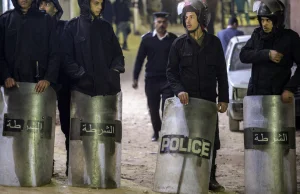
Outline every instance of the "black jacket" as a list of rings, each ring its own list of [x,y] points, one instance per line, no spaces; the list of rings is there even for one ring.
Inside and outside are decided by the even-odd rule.
[[[78,0],[81,10],[81,14],[80,16],[69,21],[64,32],[64,50],[66,59],[64,66],[65,71],[72,80],[72,88],[86,94],[91,96],[104,95],[114,95],[120,91],[120,77],[119,73],[123,73],[125,71],[124,64],[124,58],[118,41],[110,24],[106,21],[100,18],[93,18],[90,13],[89,2],[90,1]]]
[[[115,16],[115,24],[119,24],[121,22],[127,22],[129,21],[131,16],[130,7],[130,1],[128,0],[116,0],[113,4],[113,8]]]
[[[112,24],[114,15],[113,7],[111,2],[109,1],[111,0],[106,0],[105,3],[105,11],[104,9],[102,16],[103,14],[103,18],[111,24]]]
[[[172,33],[168,33],[168,36],[161,40],[158,39],[157,35],[153,36],[153,32],[149,32],[142,37],[135,64],[133,76],[134,80],[138,80],[140,72],[144,63],[145,58],[147,57],[146,70],[145,78],[159,77],[163,77],[166,78],[166,69],[168,61],[168,58],[172,43],[177,37],[176,35]]]
[[[59,41],[58,46],[59,44],[59,62],[60,66],[59,70],[58,81],[57,81],[60,87],[62,86],[64,88],[69,88],[69,82],[70,82],[67,75],[64,73],[63,68],[64,56],[62,51],[63,51],[62,45],[63,41],[63,32],[67,21],[60,20],[63,14],[63,10],[58,0],[51,0],[51,1],[54,5],[58,11],[57,12],[52,18],[54,20],[54,24],[56,28],[56,33],[58,37]],[[40,4],[42,0],[38,0],[37,3],[38,6]]]
[[[0,66],[2,79],[4,80],[10,77],[14,78],[16,81],[25,82],[37,82],[38,80],[45,79],[52,83],[56,83],[59,68],[57,52],[58,50],[57,43],[57,38],[53,21],[50,16],[38,10],[36,6],[36,1],[33,1],[31,7],[25,15],[21,11],[20,7],[17,2],[17,0],[12,0],[15,9],[8,11],[0,16]]]
[[[254,30],[254,31],[251,37],[246,44],[242,49],[240,54],[240,58],[241,62],[246,63],[252,63],[252,74],[249,83],[248,91],[248,95],[280,95],[284,90],[288,90],[295,93],[297,87],[300,82],[300,70],[298,67],[293,77],[291,77],[291,68],[294,62],[300,65],[300,40],[299,35],[295,32],[291,30],[285,29],[280,29],[275,32],[273,32],[267,36],[263,31],[261,27]],[[285,55],[279,64],[272,62],[269,58],[269,50],[275,50]]]
[[[204,99],[209,101],[216,102],[216,88],[218,82],[218,90],[219,102],[229,102],[228,85],[226,66],[225,60],[221,44],[219,39],[213,35],[209,34],[205,32],[205,36],[201,48],[193,38],[185,34],[175,40],[171,48],[167,70],[167,77],[172,89],[176,95],[181,92],[187,92],[191,98],[192,97]]]

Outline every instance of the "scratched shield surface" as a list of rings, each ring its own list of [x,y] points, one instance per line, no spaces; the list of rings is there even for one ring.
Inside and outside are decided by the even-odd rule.
[[[122,116],[122,94],[120,93],[110,96],[98,96],[92,97],[76,91],[72,91],[71,100],[71,121],[69,163],[69,174],[68,181],[69,185],[74,186],[100,188],[115,188],[120,187],[121,173],[121,160]]]
[[[52,175],[52,171],[54,147],[54,133],[55,121],[56,99],[55,91],[50,87],[44,92],[38,95],[34,90],[36,84],[30,83],[19,83],[19,88],[15,87],[11,89],[7,89],[1,88],[0,101],[0,158],[0,185],[13,186],[41,186],[50,183]]]
[[[210,176],[211,162],[215,134],[217,114],[216,104],[205,100],[200,99],[190,98],[190,101],[188,105],[182,105],[177,97],[173,97],[166,100],[160,140],[160,144],[157,159],[154,183],[154,191],[164,193],[192,194],[191,193],[207,194]]]
[[[296,174],[296,162],[295,139],[295,107],[294,103],[286,104],[282,103],[281,96],[277,96],[248,96],[244,98],[244,133],[245,155],[245,193],[248,194],[295,194],[297,189]]]

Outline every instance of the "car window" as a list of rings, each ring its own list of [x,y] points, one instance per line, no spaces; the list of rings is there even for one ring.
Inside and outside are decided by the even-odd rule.
[[[243,70],[247,69],[251,69],[252,65],[253,64],[246,64],[241,62],[239,57],[242,47],[247,43],[245,42],[240,42],[242,43],[237,43],[234,47],[230,62],[230,66],[229,70],[232,71]]]

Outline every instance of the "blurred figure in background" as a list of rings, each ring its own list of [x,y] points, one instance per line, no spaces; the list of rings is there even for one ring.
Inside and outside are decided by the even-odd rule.
[[[226,50],[229,42],[231,38],[235,36],[239,36],[244,35],[244,32],[239,30],[237,30],[238,26],[238,21],[236,17],[231,17],[228,21],[228,25],[226,29],[220,31],[217,35],[220,40],[222,44],[224,55],[226,52]]]
[[[154,23],[153,14],[153,13],[158,12],[160,12],[162,9],[162,4],[161,0],[146,0],[147,14],[148,23],[150,24],[150,30],[152,31],[154,30],[154,26],[153,21]]]
[[[117,27],[116,34],[117,37],[120,42],[119,34],[122,33],[123,35],[123,42],[122,49],[124,50],[128,50],[127,38],[130,33],[131,33],[130,22],[131,15],[130,8],[130,4],[131,4],[130,0],[116,0],[114,4],[113,3],[113,8],[115,15],[115,23]]]
[[[111,24],[112,24],[114,15],[112,4],[110,0],[106,0],[105,3],[105,8],[102,15],[103,15],[103,18]]]

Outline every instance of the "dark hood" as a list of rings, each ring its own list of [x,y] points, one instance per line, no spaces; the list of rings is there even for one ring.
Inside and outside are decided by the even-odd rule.
[[[57,20],[58,20],[62,17],[63,13],[63,10],[58,0],[48,0],[51,1],[53,3],[58,11],[55,16],[56,16]],[[39,5],[42,0],[37,0],[37,7],[39,7]]]
[[[11,0],[11,1],[13,4],[16,10],[21,11],[21,8],[17,1],[18,0]],[[37,8],[36,5],[36,0],[33,0],[32,3],[31,9],[32,8]]]
[[[90,4],[90,0],[78,0],[78,4],[80,8],[80,13],[81,15],[89,17],[91,15]],[[102,14],[105,8],[105,1],[107,0],[103,0],[102,7],[102,9],[100,15]]]

